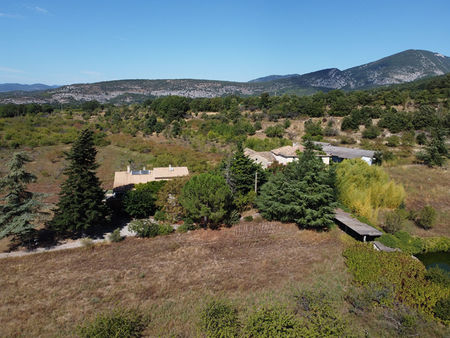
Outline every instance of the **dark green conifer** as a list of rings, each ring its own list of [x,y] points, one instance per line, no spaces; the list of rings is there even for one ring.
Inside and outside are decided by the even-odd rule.
[[[104,192],[96,175],[96,170],[98,166],[96,163],[96,156],[97,152],[94,146],[93,139],[93,131],[86,129],[81,132],[78,138],[74,143],[71,150],[66,154],[66,158],[69,162],[69,166],[65,168],[64,174],[68,177],[61,187],[60,197],[51,226],[60,233],[71,232],[78,234],[89,231],[94,227],[102,226],[106,223],[107,209],[103,201],[104,197]]]
[[[257,201],[257,205],[262,215],[269,220],[277,220],[285,222],[295,222],[299,227],[306,228],[328,228],[333,224],[333,220],[335,204],[335,192],[333,187],[335,174],[333,169],[327,169],[321,160],[315,155],[313,143],[308,142],[305,151],[299,156],[299,160],[289,164],[284,171],[278,173],[270,177],[269,181],[261,188],[261,193]]]
[[[447,146],[445,142],[445,130],[441,128],[435,128],[432,132],[432,137],[430,141],[426,147],[424,152],[417,153],[417,158],[422,161],[429,166],[443,166],[445,163],[449,155]]]
[[[36,177],[32,174],[25,171],[24,167],[25,163],[30,162],[29,157],[24,153],[15,153],[9,163],[9,170],[6,176],[0,179],[0,191],[6,192],[2,199],[2,204],[0,204],[0,239],[10,235],[14,236],[23,242],[28,240],[34,229],[32,221],[35,217],[39,204],[33,193],[26,191],[26,185],[36,180]]]
[[[256,163],[244,154],[243,148],[241,143],[239,143],[236,151],[231,158],[228,163],[223,164],[225,177],[233,193],[234,194],[245,195],[254,190],[255,184],[255,173],[258,173],[257,182],[257,186],[261,186],[266,180],[266,175],[260,164]]]

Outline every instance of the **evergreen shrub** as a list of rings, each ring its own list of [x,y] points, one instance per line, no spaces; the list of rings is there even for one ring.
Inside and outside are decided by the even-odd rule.
[[[448,287],[444,287],[426,280],[426,269],[422,263],[408,254],[401,252],[387,252],[375,251],[370,245],[359,243],[346,249],[343,254],[346,259],[346,263],[356,282],[362,285],[376,284],[383,287],[385,286],[393,288],[394,298],[398,301],[429,315],[433,315],[433,310],[436,303],[447,295],[449,291]]]
[[[415,222],[418,226],[423,228],[427,230],[432,228],[435,225],[436,219],[437,214],[435,209],[431,206],[428,205],[424,207],[418,212],[416,219],[415,217]]]
[[[396,211],[391,211],[393,212],[388,212],[385,217],[385,220],[383,228],[387,233],[393,234],[401,230],[403,226],[404,218],[400,212]]]
[[[78,328],[78,336],[85,338],[112,338],[110,337],[124,338],[141,337],[144,330],[148,323],[148,319],[136,310],[114,310],[113,312],[100,314],[92,321],[86,323]]]
[[[300,324],[297,318],[291,313],[286,310],[281,308],[263,307],[249,316],[243,330],[245,337],[296,337],[300,336]]]
[[[201,312],[200,317],[200,328],[207,337],[216,338],[239,337],[240,325],[237,310],[232,306],[224,301],[220,301],[213,301],[206,305]]]

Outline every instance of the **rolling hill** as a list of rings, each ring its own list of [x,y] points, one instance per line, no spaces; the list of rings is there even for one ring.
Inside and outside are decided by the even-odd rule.
[[[370,63],[347,69],[342,71],[336,68],[325,69],[301,75],[296,74],[286,75],[273,75],[246,82],[237,82],[206,80],[183,79],[163,80],[122,80],[83,84],[74,84],[46,90],[29,92],[19,91],[0,93],[0,103],[67,103],[94,100],[116,104],[139,102],[151,97],[174,95],[190,97],[213,97],[231,95],[237,95],[241,96],[256,95],[266,92],[279,95],[285,93],[304,95],[308,95],[318,91],[326,91],[334,89],[353,90],[371,88],[388,85],[405,83],[423,78],[445,74],[450,72],[450,58],[441,54],[423,50],[407,50]]]
[[[0,84],[0,92],[22,91],[38,91],[56,88],[61,87],[57,85],[48,86],[50,85],[41,84],[39,83],[33,84],[27,85],[29,84],[9,83],[2,83],[4,84]]]

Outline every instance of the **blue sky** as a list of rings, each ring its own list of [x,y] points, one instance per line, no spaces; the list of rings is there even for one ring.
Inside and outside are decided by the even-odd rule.
[[[73,0],[45,1],[0,0],[0,82],[63,84],[120,79],[188,78],[245,81],[271,74],[303,73],[333,67],[344,69],[372,61],[408,49],[426,49],[450,56],[450,0],[406,1],[401,0],[379,1],[232,1],[181,1],[163,0],[133,1]]]

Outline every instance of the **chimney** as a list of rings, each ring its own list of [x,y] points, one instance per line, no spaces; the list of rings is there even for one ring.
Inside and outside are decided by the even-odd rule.
[[[130,173],[131,171],[131,166],[129,165],[127,165],[127,173]]]

